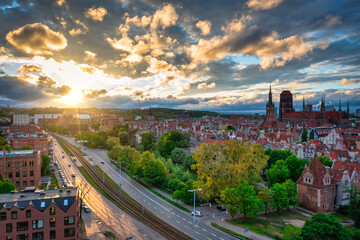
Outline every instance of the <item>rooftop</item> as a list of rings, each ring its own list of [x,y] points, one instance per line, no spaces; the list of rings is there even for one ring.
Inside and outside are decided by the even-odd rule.
[[[37,151],[35,150],[13,150],[9,151],[6,151],[6,155],[7,157],[11,157],[28,156],[32,156],[36,155]],[[0,153],[0,157],[3,157],[4,156],[4,152],[2,150]]]

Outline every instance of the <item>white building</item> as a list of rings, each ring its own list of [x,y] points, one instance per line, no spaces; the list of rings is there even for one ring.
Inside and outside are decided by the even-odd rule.
[[[13,125],[28,125],[30,122],[29,114],[25,113],[15,113],[17,114],[13,114]]]

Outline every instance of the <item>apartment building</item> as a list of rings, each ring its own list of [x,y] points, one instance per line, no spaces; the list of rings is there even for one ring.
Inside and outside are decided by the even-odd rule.
[[[80,211],[77,191],[77,187],[70,189],[63,189],[49,190],[38,192],[10,193],[6,194],[0,194],[0,238],[8,240],[41,240],[48,239],[75,240],[79,239],[79,211]]]
[[[22,190],[30,186],[36,186],[40,185],[41,181],[41,155],[40,151],[32,150],[27,150],[7,151],[3,150],[0,154],[0,173],[4,178],[8,178],[15,186],[18,190]]]

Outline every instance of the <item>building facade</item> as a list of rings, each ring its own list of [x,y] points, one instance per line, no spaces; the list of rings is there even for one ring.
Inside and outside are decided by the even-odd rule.
[[[0,154],[0,173],[4,178],[8,178],[15,186],[19,190],[23,190],[27,187],[34,186],[39,186],[41,182],[41,155],[40,151],[32,150],[27,150],[7,151],[3,150]]]
[[[299,205],[314,212],[329,212],[334,210],[335,198],[335,187],[336,185],[331,176],[329,168],[325,168],[316,155],[308,166],[305,165],[305,169],[297,181],[297,188],[299,201]]]
[[[28,125],[30,123],[30,119],[29,114],[19,113],[15,114],[13,114],[13,125]]]
[[[0,194],[0,238],[7,240],[41,240],[48,239],[75,240],[79,239],[79,203],[78,199],[77,188],[72,189],[48,190],[40,193],[34,192]]]

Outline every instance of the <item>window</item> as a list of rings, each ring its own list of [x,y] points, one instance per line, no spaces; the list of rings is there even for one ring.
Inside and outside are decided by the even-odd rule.
[[[55,230],[51,230],[50,233],[50,239],[55,239],[56,237],[56,231]]]
[[[74,224],[74,216],[68,216],[70,217],[65,217],[64,220],[64,224],[67,225]]]
[[[34,171],[30,171],[30,177],[33,177],[34,175]]]
[[[39,229],[43,228],[43,220],[33,220],[32,223],[32,228],[35,229]]]
[[[64,206],[67,206],[68,204],[68,199],[64,199]]]
[[[12,223],[7,223],[6,226],[6,232],[8,233],[12,232]]]
[[[16,188],[19,188],[20,186],[20,182],[18,180],[16,183]]]
[[[55,207],[50,207],[49,210],[50,211],[50,215],[55,215]]]
[[[6,220],[6,212],[1,212],[0,215],[0,219],[1,221]]]
[[[75,236],[75,228],[66,228],[68,229],[64,229],[64,237]]]
[[[23,171],[23,177],[27,177],[27,171]]]
[[[41,207],[45,207],[45,202],[41,202]]]
[[[27,187],[27,181],[23,181],[23,186],[26,187]]]
[[[8,166],[9,168],[13,166],[12,162],[8,162]]]
[[[32,239],[35,240],[44,240],[44,236],[43,232],[34,232],[36,233],[32,233]]]
[[[50,227],[55,227],[55,218],[50,218]]]
[[[12,178],[13,176],[12,172],[9,172],[8,175],[9,178]]]
[[[12,236],[10,236],[12,235],[8,236],[7,235],[6,240],[13,240]]]
[[[20,174],[19,172],[16,172],[16,178],[19,178]]]
[[[24,231],[28,230],[28,223],[27,221],[25,222],[17,222],[17,231]]]
[[[19,167],[20,166],[20,162],[16,161],[15,163],[15,167]]]
[[[34,182],[35,181],[31,180],[29,186],[34,186]]]
[[[26,210],[26,218],[30,218],[31,216],[31,210]]]
[[[12,211],[11,214],[11,219],[17,219],[17,211]]]

